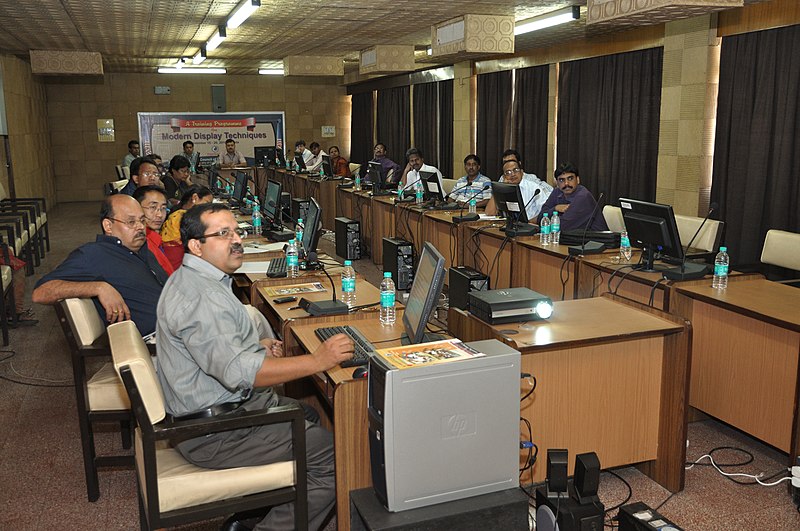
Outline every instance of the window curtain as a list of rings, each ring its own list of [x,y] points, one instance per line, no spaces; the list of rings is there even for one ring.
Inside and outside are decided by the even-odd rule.
[[[618,197],[629,197],[649,201],[655,200],[658,148],[663,48],[655,48],[582,60],[565,62],[560,64],[556,166],[570,160],[580,171],[581,183],[597,197],[603,191],[605,204],[618,204]]]
[[[767,229],[772,228],[800,232],[800,93],[800,25],[728,37],[722,40],[715,146],[712,180],[711,199],[720,204],[720,217],[727,223],[725,240],[733,264],[758,264]]]
[[[548,100],[549,76],[549,65],[545,65],[516,70],[515,77],[515,88],[513,120],[513,134],[512,143],[519,152],[523,160],[523,166],[526,172],[536,174],[541,180],[547,180]]]
[[[373,153],[373,91],[363,93],[353,94],[351,102],[352,107],[351,118],[351,149],[350,158],[351,162],[358,163],[364,165],[372,159]]]
[[[384,144],[387,148],[387,156],[401,166],[401,168],[405,166],[405,152],[410,146],[410,86],[405,86],[381,90],[377,91],[377,130],[378,136],[377,141]]]
[[[416,84],[413,87],[413,100],[414,136],[413,145],[423,152],[425,162],[439,168],[438,139],[438,125],[437,82]]]
[[[454,135],[453,122],[454,117],[453,100],[453,80],[447,80],[436,83],[438,87],[439,111],[439,169],[445,177],[454,178],[460,177],[461,168],[453,169],[453,139]]]
[[[477,75],[477,154],[482,160],[482,173],[493,180],[497,179],[501,172],[502,152],[509,147],[510,137],[509,123],[512,99],[512,71],[503,71],[493,73]]]

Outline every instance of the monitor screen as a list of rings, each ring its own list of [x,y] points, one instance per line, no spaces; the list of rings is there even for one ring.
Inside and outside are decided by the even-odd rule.
[[[280,217],[281,183],[273,180],[268,180],[264,199],[262,211],[267,223],[274,225],[278,224]]]
[[[445,201],[445,193],[443,189],[443,183],[435,172],[419,171],[419,177],[423,184],[424,196],[425,200]]]
[[[330,157],[327,155],[322,155],[322,167],[324,176],[330,178],[334,177]]]
[[[308,208],[304,225],[303,239],[302,240],[303,247],[309,262],[316,262],[317,250],[321,224],[321,217],[322,215],[321,208],[315,198],[311,197],[309,199]]]
[[[235,178],[233,198],[236,202],[242,203],[247,194],[248,190],[247,186],[248,180],[247,174],[243,172],[235,172]]]
[[[502,212],[508,220],[517,223],[527,223],[528,221],[526,206],[521,192],[521,188],[517,185],[506,183],[492,182],[492,194],[498,210]]]
[[[382,167],[380,162],[369,161],[368,165],[367,174],[367,180],[372,183],[381,183],[381,173]]]
[[[296,166],[299,171],[303,171],[307,169],[303,156],[300,154],[295,154],[295,162]]]
[[[437,304],[442,289],[445,272],[445,259],[430,242],[425,242],[420,257],[408,300],[403,315],[403,322],[405,330],[411,344],[423,343],[426,325]]]
[[[258,166],[265,167],[271,164],[274,164],[275,158],[275,151],[276,151],[274,146],[255,146],[254,149],[254,155],[255,165]]]
[[[653,270],[653,261],[657,252],[663,255],[671,257],[679,261],[683,261],[684,255],[672,207],[667,205],[625,198],[619,198],[620,206],[625,225],[630,241],[637,246],[646,250],[646,270]]]

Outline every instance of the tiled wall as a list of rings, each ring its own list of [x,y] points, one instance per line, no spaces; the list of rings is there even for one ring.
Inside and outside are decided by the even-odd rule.
[[[211,84],[225,84],[228,111],[285,111],[287,142],[290,146],[300,137],[309,143],[317,139],[324,149],[337,143],[347,157],[350,150],[350,102],[344,88],[330,78],[263,76],[208,76],[141,74],[107,74],[96,81],[54,78],[47,86],[47,116],[55,162],[55,189],[59,201],[81,201],[101,199],[103,183],[114,179],[114,169],[127,151],[127,141],[138,137],[137,112],[211,112]],[[116,142],[110,143],[97,142],[96,119],[114,118]],[[336,138],[321,138],[320,129],[324,125],[336,125]],[[154,94],[155,85],[171,87],[171,94],[164,96]]]
[[[468,61],[454,64],[453,107],[454,118],[453,129],[453,178],[461,177],[464,165],[463,160],[466,155],[474,152],[475,147],[472,120],[474,114],[475,88],[476,79],[472,74],[472,63]]]

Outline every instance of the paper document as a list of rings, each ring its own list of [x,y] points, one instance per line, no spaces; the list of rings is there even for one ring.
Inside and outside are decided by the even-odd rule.
[[[397,369],[406,369],[411,367],[452,362],[485,356],[485,354],[477,351],[466,345],[458,339],[453,339],[426,343],[381,349],[376,352]]]
[[[269,266],[270,261],[250,261],[248,262],[243,262],[242,266],[233,273],[235,274],[262,273],[266,273]]]

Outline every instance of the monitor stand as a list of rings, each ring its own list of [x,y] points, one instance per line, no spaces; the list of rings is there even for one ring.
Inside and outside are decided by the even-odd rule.
[[[535,225],[527,223],[515,222],[513,223],[509,223],[504,227],[499,230],[506,232],[507,237],[528,236],[539,234],[539,227]]]
[[[687,262],[677,267],[668,269],[661,271],[664,277],[670,280],[676,280],[680,281],[687,280],[693,280],[703,278],[708,272],[708,265],[692,262]]]
[[[272,241],[279,242],[288,241],[296,237],[295,231],[285,230],[284,231],[283,227],[277,227],[273,226],[268,229],[263,230],[262,233],[263,235]]]
[[[426,332],[423,337],[422,343],[426,343],[430,342],[441,341],[447,339],[442,334]],[[409,345],[413,344],[407,334],[403,333],[401,336],[401,345]]]

